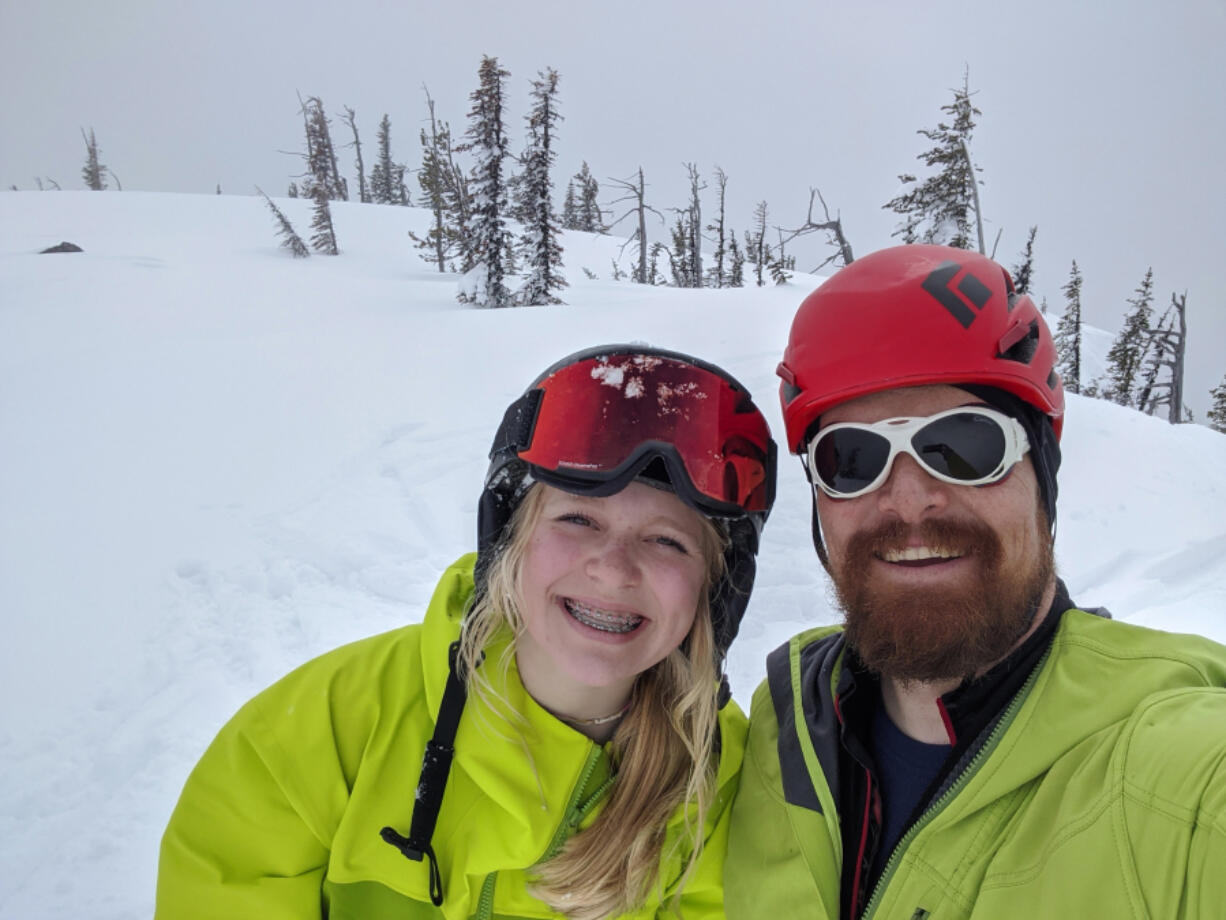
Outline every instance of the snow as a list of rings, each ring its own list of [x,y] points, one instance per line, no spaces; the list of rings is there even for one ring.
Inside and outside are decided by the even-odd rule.
[[[505,408],[540,371],[571,351],[607,341],[644,341],[716,361],[749,387],[781,437],[775,370],[796,305],[820,279],[800,275],[786,286],[719,291],[651,289],[607,279],[621,239],[565,233],[566,306],[480,311],[456,303],[457,279],[419,261],[405,233],[428,231],[428,212],[391,206],[333,204],[340,256],[295,260],[277,246],[270,212],[258,197],[25,192],[0,194],[0,607],[8,639],[0,648],[0,917],[135,919],[151,914],[158,840],[184,778],[214,733],[243,701],[294,666],[334,646],[418,619],[442,569],[475,544],[475,512],[490,442]],[[1072,397],[1065,431],[1057,545],[1059,568],[1080,604],[1108,606],[1119,619],[1226,639],[1226,437],[1199,426],[1174,426],[1101,401]],[[746,707],[768,651],[799,629],[836,620],[809,537],[809,495],[798,462],[784,458],[775,513],[766,528],[757,588],[729,662],[734,694]],[[309,201],[277,199],[297,228],[310,224]],[[1091,380],[1112,337],[1100,333],[1085,360]],[[36,255],[62,239],[80,244],[83,254]]]

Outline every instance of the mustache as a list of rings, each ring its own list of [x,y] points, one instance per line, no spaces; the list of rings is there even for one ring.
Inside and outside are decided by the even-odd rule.
[[[995,556],[999,551],[999,540],[988,524],[973,520],[929,519],[916,524],[908,524],[899,520],[884,521],[877,526],[857,533],[848,541],[847,558],[865,564],[871,559],[916,543],[954,551],[963,555],[973,554]]]

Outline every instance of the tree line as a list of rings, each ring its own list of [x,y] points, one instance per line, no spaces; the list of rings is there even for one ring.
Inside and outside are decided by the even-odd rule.
[[[797,263],[787,247],[800,236],[821,232],[831,252],[810,271],[850,264],[855,255],[839,211],[833,215],[819,188],[810,188],[805,222],[792,229],[772,222],[767,201],[756,203],[749,227],[739,235],[732,227],[726,209],[727,174],[717,165],[707,181],[695,163],[683,163],[690,195],[682,205],[670,208],[671,224],[650,201],[643,167],[625,177],[605,179],[618,196],[602,206],[600,186],[586,162],[569,178],[560,210],[554,207],[552,178],[559,121],[558,73],[549,67],[532,80],[523,151],[513,154],[506,124],[508,72],[488,55],[481,62],[464,135],[456,138],[425,89],[427,124],[419,131],[420,165],[413,169],[393,156],[389,115],[379,122],[376,154],[368,176],[355,112],[346,105],[340,117],[351,133],[359,202],[412,206],[409,176],[417,180],[417,205],[431,212],[430,230],[411,239],[423,260],[461,276],[457,299],[482,307],[557,304],[565,286],[561,230],[607,234],[623,223],[631,229],[622,250],[633,252],[628,273],[614,259],[611,277],[641,284],[723,288],[786,282]],[[1068,391],[1105,399],[1154,415],[1163,411],[1172,423],[1193,420],[1182,396],[1187,336],[1187,292],[1175,293],[1159,315],[1151,267],[1127,302],[1123,324],[1108,353],[1104,373],[1088,381],[1082,373],[1082,277],[1075,259],[1062,292],[1066,306],[1054,332],[1060,358],[1058,367]],[[970,151],[978,116],[967,73],[936,126],[917,131],[932,144],[917,157],[926,169],[899,175],[902,191],[882,206],[900,216],[894,235],[906,243],[927,242],[975,250],[995,258],[1001,231],[987,252],[980,189],[985,183]],[[271,210],[283,245],[296,256],[340,253],[329,202],[351,200],[349,182],[342,174],[323,101],[315,95],[299,101],[304,130],[303,171],[290,182],[287,195],[313,200],[309,246],[274,202],[258,188]],[[92,129],[81,132],[87,149],[82,176],[88,189],[103,190],[118,177],[104,164]],[[1036,227],[1032,227],[1013,273],[1016,290],[1029,294],[1034,283]],[[1210,392],[1209,426],[1226,433],[1226,378]],[[703,193],[712,190],[714,203],[704,224]],[[658,227],[666,238],[653,240],[649,227]]]

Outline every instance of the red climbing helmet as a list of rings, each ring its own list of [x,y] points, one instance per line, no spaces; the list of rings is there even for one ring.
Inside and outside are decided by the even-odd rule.
[[[792,324],[789,341],[778,369],[788,448],[797,453],[811,425],[826,410],[849,399],[889,389],[929,384],[982,384],[1005,390],[1047,415],[1058,439],[1062,428],[1064,401],[1062,382],[1055,369],[1057,353],[1050,331],[1029,295],[1016,293],[1010,274],[994,260],[970,251],[940,246],[913,244],[884,249],[858,260],[835,274],[802,302]]]

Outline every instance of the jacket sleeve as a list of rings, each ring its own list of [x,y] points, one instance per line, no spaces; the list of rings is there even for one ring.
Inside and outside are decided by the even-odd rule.
[[[1220,916],[1226,897],[1226,688],[1186,688],[1156,694],[1135,713],[1116,760],[1116,772],[1121,793],[1116,826],[1123,830],[1121,848],[1135,872],[1140,896],[1151,916],[1198,918]]]
[[[293,682],[283,682],[250,701],[219,733],[189,777],[165,833],[160,851],[155,914],[157,920],[187,920],[227,917],[258,917],[262,920],[321,917],[321,889],[337,819],[347,797],[347,787],[328,719],[320,719],[319,707],[287,693]],[[277,710],[279,733],[275,733],[264,712]],[[292,753],[282,739],[293,739]]]

